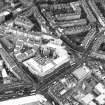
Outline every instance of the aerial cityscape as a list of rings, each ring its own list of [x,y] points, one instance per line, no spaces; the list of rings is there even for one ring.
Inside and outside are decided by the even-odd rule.
[[[0,0],[0,105],[105,105],[105,0]]]

